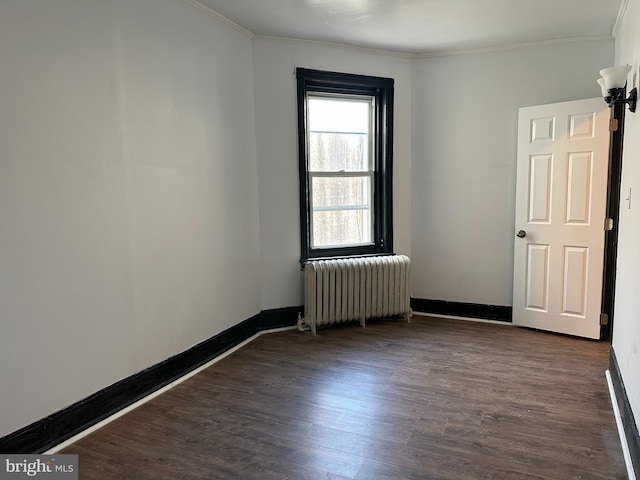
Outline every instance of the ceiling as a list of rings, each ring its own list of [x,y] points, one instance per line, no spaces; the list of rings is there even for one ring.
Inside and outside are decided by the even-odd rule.
[[[484,48],[491,48],[524,43],[611,36],[614,28],[622,0],[196,0],[202,4],[241,26],[258,36],[281,37],[343,44],[360,47],[414,54],[425,54]]]

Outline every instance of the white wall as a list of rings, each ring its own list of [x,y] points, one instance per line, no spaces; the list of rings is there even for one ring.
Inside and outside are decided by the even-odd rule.
[[[243,34],[179,0],[31,0],[0,3],[0,96],[0,383],[0,437],[63,408],[112,383],[182,351],[259,312],[260,308],[259,231],[253,100],[251,40]]]
[[[627,110],[624,136],[620,215],[614,317],[613,345],[625,387],[638,427],[640,428],[640,298],[638,291],[640,280],[640,117],[640,113],[631,113]],[[616,65],[631,64],[633,68],[628,78],[628,89],[640,86],[640,0],[630,0],[623,21],[621,29],[616,38],[615,49]],[[631,187],[632,191],[631,209],[625,200]]]
[[[517,120],[519,107],[595,97],[601,93],[595,81],[599,69],[610,64],[613,57],[613,40],[536,46],[486,53],[416,59],[413,64],[412,89],[412,125],[413,153],[412,176],[412,292],[415,297],[422,298],[496,305],[512,305],[512,286]]]
[[[395,78],[395,88],[393,182],[394,247],[396,253],[410,254],[411,122],[411,95],[410,58],[373,53],[351,48],[259,38],[255,38],[253,43],[257,157],[260,207],[260,235],[262,256],[262,309],[302,305],[302,279],[300,266],[299,183],[298,170],[296,88],[295,68],[298,67]]]

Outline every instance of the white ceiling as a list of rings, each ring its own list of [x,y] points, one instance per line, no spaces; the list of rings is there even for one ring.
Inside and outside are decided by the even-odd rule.
[[[361,47],[409,53],[434,53],[503,46],[523,43],[610,36],[614,28],[622,0],[197,0],[202,4],[241,26],[258,36],[281,37],[337,43]]]

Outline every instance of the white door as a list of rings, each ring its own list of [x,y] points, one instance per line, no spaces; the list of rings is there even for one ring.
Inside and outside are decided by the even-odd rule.
[[[601,98],[522,108],[519,114],[515,228],[513,314],[513,324],[595,339],[600,338],[600,320],[609,143],[609,109]]]

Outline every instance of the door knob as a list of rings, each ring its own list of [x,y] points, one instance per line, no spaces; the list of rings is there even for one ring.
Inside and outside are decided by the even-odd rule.
[[[526,237],[526,231],[522,230],[519,230],[516,235],[517,237],[522,238]]]

